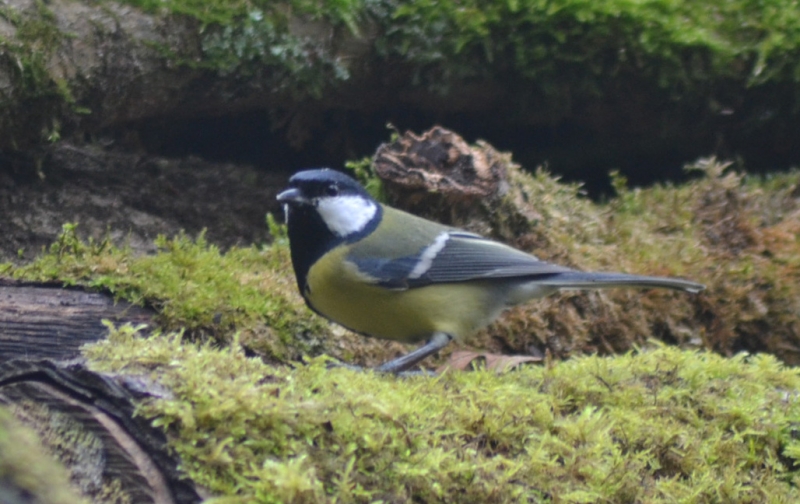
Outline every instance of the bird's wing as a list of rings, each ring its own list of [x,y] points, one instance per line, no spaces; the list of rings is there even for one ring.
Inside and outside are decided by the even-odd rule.
[[[379,284],[388,288],[402,289],[419,287],[439,283],[450,283],[481,279],[492,279],[522,276],[543,276],[572,271],[568,268],[541,261],[533,256],[498,242],[488,240],[480,236],[457,230],[449,230],[441,233],[425,246],[414,253],[406,256],[387,259],[382,256],[362,256],[349,258],[357,267],[359,271]]]

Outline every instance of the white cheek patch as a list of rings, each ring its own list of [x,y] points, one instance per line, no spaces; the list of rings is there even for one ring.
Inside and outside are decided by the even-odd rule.
[[[450,236],[449,232],[444,232],[436,237],[436,238],[432,244],[426,248],[420,256],[419,260],[408,276],[411,279],[415,279],[419,278],[429,270],[432,265],[435,258],[444,248]]]
[[[372,201],[359,196],[339,196],[318,199],[317,210],[330,231],[340,237],[363,231],[377,213],[377,207]]]

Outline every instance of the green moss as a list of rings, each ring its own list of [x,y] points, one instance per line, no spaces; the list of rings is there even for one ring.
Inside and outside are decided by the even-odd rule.
[[[37,1],[30,8],[0,7],[0,17],[14,28],[10,35],[0,37],[0,64],[9,81],[0,93],[0,126],[9,136],[5,145],[15,147],[36,144],[46,141],[55,141],[59,138],[63,118],[71,113],[84,115],[91,112],[77,103],[72,90],[72,83],[58,74],[60,70],[54,66],[54,59],[70,35],[60,30],[54,15],[45,2]]]
[[[800,202],[797,198],[800,173],[794,172],[762,178],[742,176],[715,159],[703,159],[687,168],[698,176],[684,186],[658,185],[647,188],[628,188],[625,179],[616,175],[617,197],[599,205],[582,196],[579,184],[565,184],[541,169],[530,175],[508,164],[509,188],[504,201],[482,222],[472,224],[487,235],[498,237],[545,260],[589,271],[616,271],[647,275],[684,277],[705,284],[709,288],[698,296],[659,290],[616,289],[599,292],[565,292],[513,308],[488,329],[467,343],[473,347],[503,353],[529,353],[532,346],[562,358],[588,352],[623,353],[653,337],[684,347],[704,347],[729,355],[741,350],[771,352],[789,364],[800,363],[797,315],[800,310],[800,256],[797,238],[800,233]],[[526,225],[508,224],[519,215],[527,219]]]
[[[496,76],[499,71],[512,69],[525,79],[535,80],[547,96],[565,106],[573,94],[590,95],[606,88],[607,80],[623,77],[632,72],[675,96],[709,89],[709,78],[722,87],[730,77],[742,83],[757,84],[773,79],[795,82],[799,75],[795,55],[800,45],[800,16],[789,1],[768,6],[749,0],[698,2],[658,0],[644,2],[564,0],[549,2],[530,0],[503,2],[479,0],[455,1],[416,0],[399,4],[394,14],[394,23],[387,35],[387,52],[401,55],[418,64],[418,78],[433,85],[446,86],[464,78]],[[567,78],[570,82],[568,89],[558,89],[555,85]]]
[[[308,95],[320,99],[326,89],[338,80],[346,80],[350,77],[347,68],[325,47],[291,34],[287,27],[268,18],[262,10],[253,10],[235,24],[210,28],[203,38],[202,47],[205,59],[202,65],[215,70],[224,75],[234,74],[257,80],[266,78],[270,91],[290,94],[298,100]],[[281,20],[284,25],[287,20]]]
[[[62,234],[46,253],[29,265],[19,268],[6,265],[0,268],[18,278],[47,281],[54,280],[108,290],[116,296],[138,304],[153,306],[158,312],[157,322],[164,328],[185,328],[195,336],[210,335],[223,340],[230,340],[235,330],[240,332],[240,342],[255,350],[281,359],[300,351],[312,350],[309,335],[317,339],[328,332],[327,324],[309,312],[297,295],[285,238],[268,247],[234,247],[224,254],[215,246],[207,243],[202,235],[195,240],[181,234],[171,240],[161,236],[155,241],[159,251],[156,255],[135,256],[129,248],[113,246],[109,241],[80,241],[75,224],[66,224]],[[277,234],[282,229],[272,220],[272,226]]]
[[[387,199],[385,195],[382,181],[376,174],[370,157],[366,157],[355,161],[349,161],[345,163],[345,168],[351,170],[355,179],[364,187],[371,196],[382,203],[386,203]]]
[[[235,501],[290,502],[354,501],[485,502],[674,502],[690,499],[695,502],[793,502],[799,498],[796,460],[800,445],[793,434],[800,408],[795,392],[800,386],[800,375],[769,356],[740,355],[730,360],[714,354],[661,347],[611,358],[586,357],[501,375],[486,371],[404,379],[342,369],[328,370],[321,359],[295,369],[270,367],[234,348],[222,349],[182,342],[178,334],[137,337],[135,328],[123,327],[112,332],[109,340],[85,348],[95,367],[105,371],[150,374],[176,392],[175,400],[147,400],[139,410],[172,435],[171,443],[191,477],[217,494],[236,497]]]
[[[796,83],[800,72],[796,57],[800,44],[800,16],[790,0],[782,0],[769,6],[749,0],[698,2],[661,0],[642,2],[615,0],[588,2],[584,0],[450,1],[417,0],[395,3],[376,0],[341,0],[334,2],[291,0],[280,2],[228,0],[173,0],[167,3],[148,0],[126,0],[151,12],[169,12],[195,18],[201,26],[203,62],[173,54],[177,62],[210,68],[225,75],[237,75],[264,80],[272,90],[290,92],[296,97],[321,97],[350,75],[351,62],[341,60],[336,45],[346,38],[363,38],[362,30],[368,32],[376,55],[392,64],[403,63],[410,71],[412,83],[443,93],[474,80],[506,80],[511,90],[519,80],[519,92],[537,104],[537,114],[558,116],[567,113],[578,101],[614,91],[615,82],[632,79],[639,94],[659,90],[672,99],[686,99],[719,112],[730,98],[749,87],[769,83]]]
[[[44,452],[38,438],[32,430],[19,424],[5,408],[0,408],[0,502],[34,502],[42,504],[69,504],[86,502],[69,487],[67,471]]]
[[[11,55],[16,58],[17,68],[18,90],[22,92],[22,98],[31,98],[59,96],[61,90],[56,82],[52,80],[48,68],[49,59],[67,36],[58,29],[54,15],[43,2],[36,2],[35,12],[24,13],[9,7],[0,10],[0,15],[17,29],[13,38],[0,40],[0,45]]]
[[[622,189],[618,198],[609,203],[608,241],[614,243],[615,260],[630,267],[644,268],[652,272],[684,275],[708,284],[710,288],[699,301],[697,317],[706,318],[704,345],[728,355],[740,349],[773,352],[786,362],[793,364],[800,362],[796,329],[796,314],[800,308],[800,257],[797,238],[800,228],[800,205],[795,194],[800,183],[800,172],[792,172],[765,178],[744,176],[731,170],[729,164],[706,158],[692,165],[689,169],[704,176],[682,187],[658,186],[646,189]]]
[[[350,76],[349,63],[341,60],[334,47],[319,42],[330,39],[333,33],[344,30],[352,36],[359,37],[359,24],[370,14],[363,0],[342,0],[334,2],[320,2],[305,0],[295,0],[284,2],[225,0],[173,0],[167,3],[148,0],[130,0],[131,3],[151,12],[168,12],[190,17],[199,21],[201,46],[203,57],[199,63],[194,55],[187,58],[166,47],[161,48],[163,55],[180,64],[212,70],[223,76],[234,76],[247,79],[271,92],[282,93],[298,100],[310,97],[320,98],[339,82],[348,80]]]

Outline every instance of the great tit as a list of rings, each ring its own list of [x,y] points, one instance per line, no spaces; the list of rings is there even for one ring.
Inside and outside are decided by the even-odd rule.
[[[368,336],[408,343],[427,342],[418,349],[378,367],[379,371],[396,373],[406,370],[444,347],[453,339],[463,339],[489,324],[509,307],[565,289],[589,289],[615,287],[668,288],[696,293],[704,289],[704,285],[680,279],[611,273],[583,272],[542,261],[532,255],[466,231],[433,222],[381,204],[374,199],[353,178],[330,169],[315,169],[299,172],[290,178],[289,187],[276,197],[285,206],[293,267],[300,293],[313,311],[349,329]]]

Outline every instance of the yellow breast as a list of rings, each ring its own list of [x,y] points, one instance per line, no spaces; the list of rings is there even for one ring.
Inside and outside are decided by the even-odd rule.
[[[328,318],[352,330],[379,338],[411,343],[428,339],[434,332],[443,332],[457,339],[464,338],[491,322],[502,308],[494,297],[492,288],[482,282],[432,285],[408,290],[392,290],[377,285],[367,276],[359,272],[355,265],[345,260],[345,251],[342,246],[328,253],[312,266],[307,277],[308,290],[304,294],[314,309]]]

